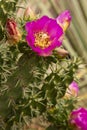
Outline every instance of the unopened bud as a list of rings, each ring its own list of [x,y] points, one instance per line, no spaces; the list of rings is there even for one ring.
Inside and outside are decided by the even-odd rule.
[[[24,18],[26,18],[26,19],[30,17],[31,19],[35,19],[35,15],[31,8],[29,7],[27,7],[24,13]]]
[[[7,19],[6,26],[7,37],[9,42],[13,44],[17,43],[17,41],[18,43],[21,38],[21,35],[19,30],[17,26],[17,23],[13,20],[15,19]]]
[[[69,54],[67,50],[60,48],[58,48],[57,51],[59,56],[64,57],[68,55]]]
[[[62,27],[62,28],[65,33],[66,30],[69,26],[72,18],[71,17],[69,10],[66,10],[60,14],[56,19],[58,24]]]

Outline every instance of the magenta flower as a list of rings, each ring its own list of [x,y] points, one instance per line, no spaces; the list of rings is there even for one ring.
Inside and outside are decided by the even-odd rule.
[[[71,112],[69,123],[70,123],[70,126],[71,124],[74,128],[74,130],[87,130],[87,109],[81,108],[78,109]]]
[[[78,84],[74,81],[69,85],[69,86],[66,91],[65,97],[69,97],[74,96],[74,97],[78,96],[79,88]]]
[[[63,29],[58,25],[56,20],[48,17],[46,16],[45,16],[41,17],[41,18],[31,22],[27,22],[25,26],[25,28],[27,32],[26,41],[27,39],[28,44],[32,49],[34,51],[39,55],[42,56],[46,56],[50,55],[55,48],[61,46],[62,43],[61,38],[62,34],[63,36]]]
[[[66,10],[60,14],[56,19],[58,24],[63,28],[63,31],[67,31],[66,30],[70,24],[72,17],[71,19],[70,11],[68,10]]]

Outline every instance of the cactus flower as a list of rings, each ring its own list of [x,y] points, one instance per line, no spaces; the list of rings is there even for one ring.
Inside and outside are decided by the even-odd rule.
[[[70,124],[73,128],[73,130],[87,130],[87,109],[83,108],[78,108],[80,109],[75,110],[74,109],[71,113],[69,122]]]
[[[74,81],[69,85],[69,86],[66,91],[65,97],[67,97],[74,96],[74,97],[78,96],[79,88],[78,84]]]
[[[17,26],[17,23],[13,20],[15,19],[7,19],[6,25],[6,29],[8,40],[10,43],[14,44],[18,42],[19,42],[20,38],[21,40],[21,35],[19,30]]]
[[[28,44],[32,49],[34,51],[39,55],[42,56],[46,56],[50,55],[55,48],[61,46],[62,43],[61,38],[62,34],[63,36],[63,29],[58,25],[56,20],[48,17],[46,16],[45,16],[41,17],[41,18],[31,22],[27,22],[25,26],[25,28],[27,32],[26,40],[28,43]]]
[[[72,17],[71,19],[70,11],[68,10],[66,10],[60,14],[56,19],[58,24],[62,27],[64,32],[67,31],[65,30],[69,27]]]

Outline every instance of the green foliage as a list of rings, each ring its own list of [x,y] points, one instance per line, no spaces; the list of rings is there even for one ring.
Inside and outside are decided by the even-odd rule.
[[[3,119],[4,123],[3,127],[7,130],[13,129],[14,125],[20,129],[24,124],[25,123],[29,121],[26,117],[30,118],[30,119],[37,116],[45,114],[45,116],[47,115],[49,121],[51,121],[55,124],[57,124],[61,122],[61,124],[62,124],[67,121],[67,117],[68,113],[72,110],[72,105],[74,101],[73,99],[71,105],[70,102],[68,107],[68,102],[62,98],[65,95],[66,89],[71,82],[75,79],[75,71],[77,70],[79,61],[76,59],[69,59],[68,57],[61,59],[56,55],[56,52],[54,52],[54,55],[47,57],[41,57],[32,52],[25,42],[23,43],[24,42],[20,43],[16,46],[11,46],[7,44],[2,44],[0,47],[0,54],[1,58],[0,59],[1,63],[0,70],[1,78],[0,99],[0,113],[1,119]],[[50,109],[55,109],[51,114]],[[61,121],[60,114],[61,116],[64,120]],[[65,114],[61,115],[63,113]]]
[[[16,69],[16,65],[18,57],[18,48],[17,50],[16,46],[9,46],[9,44],[3,42],[6,42],[3,40],[1,45],[0,46],[0,71],[1,79],[0,77],[1,86],[7,82],[7,77],[11,75],[12,71]]]
[[[70,127],[68,121],[69,121],[69,117],[70,113],[74,108],[75,106],[73,105],[77,102],[75,98],[66,99],[62,98],[63,99],[59,99],[56,105],[54,105],[56,106],[50,109],[48,109],[47,114],[48,120],[52,122],[55,127],[56,125],[56,128],[61,130],[62,127],[62,130],[70,130]]]

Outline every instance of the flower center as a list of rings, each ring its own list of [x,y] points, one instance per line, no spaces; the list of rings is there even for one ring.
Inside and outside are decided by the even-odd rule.
[[[35,46],[37,46],[41,48],[42,49],[44,49],[48,47],[51,43],[50,38],[48,34],[43,32],[39,32],[35,33]]]

